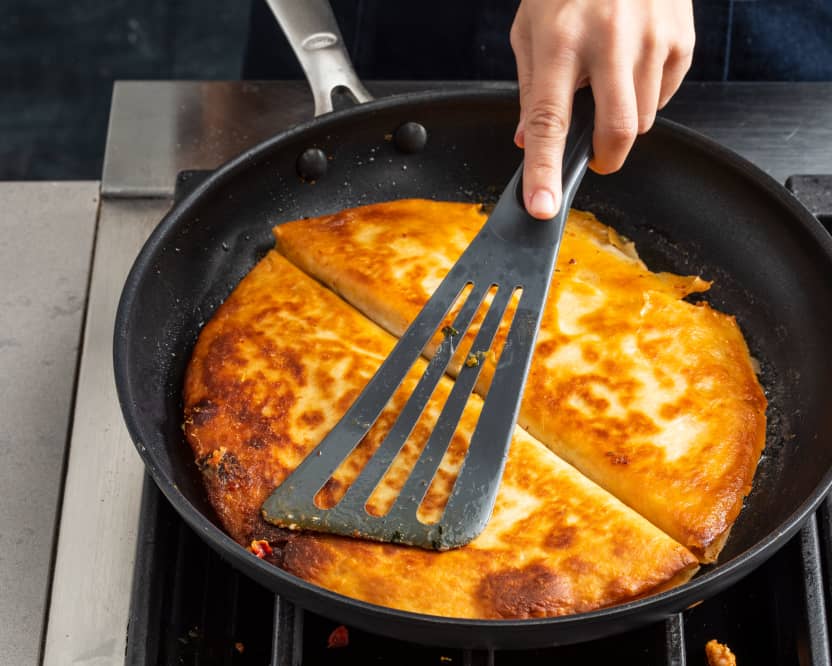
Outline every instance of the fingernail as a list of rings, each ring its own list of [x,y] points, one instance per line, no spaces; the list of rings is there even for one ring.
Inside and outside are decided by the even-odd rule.
[[[540,189],[534,192],[529,202],[529,213],[536,217],[545,218],[551,218],[557,213],[558,207],[557,200],[551,191],[544,189]]]

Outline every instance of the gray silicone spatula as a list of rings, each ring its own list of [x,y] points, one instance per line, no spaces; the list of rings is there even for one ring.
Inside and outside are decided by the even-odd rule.
[[[563,196],[561,210],[552,220],[542,221],[529,216],[522,203],[522,165],[515,173],[486,222],[349,410],[317,447],[271,495],[261,508],[265,519],[271,523],[295,529],[307,529],[442,550],[466,545],[484,529],[493,509],[519,407],[569,208],[587,167],[591,150],[594,107],[588,88],[576,94],[563,162]],[[364,506],[408,438],[487,293],[494,295],[471,349],[489,350],[513,294],[522,289],[512,322],[466,454],[439,522],[426,524],[417,519],[417,511],[446,450],[479,375],[480,363],[464,364],[421,453],[387,515],[371,516]],[[416,386],[384,440],[339,502],[330,508],[319,508],[314,501],[317,493],[368,432],[468,284],[469,293]]]

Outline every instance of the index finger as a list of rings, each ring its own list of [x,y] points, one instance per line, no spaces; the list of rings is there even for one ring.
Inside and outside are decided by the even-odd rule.
[[[549,219],[557,213],[560,207],[562,185],[561,181],[563,153],[571,117],[571,108],[580,66],[577,51],[562,43],[555,51],[550,43],[532,46],[532,80],[524,116],[525,161],[523,194],[526,208],[530,215],[539,219]]]

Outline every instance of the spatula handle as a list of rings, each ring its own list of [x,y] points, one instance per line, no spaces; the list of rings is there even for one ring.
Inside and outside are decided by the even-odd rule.
[[[592,92],[588,86],[578,91],[574,97],[570,127],[564,152],[562,176],[562,199],[561,212],[568,212],[592,155],[592,138],[594,126],[595,107]]]
[[[592,154],[592,136],[594,125],[595,106],[590,87],[586,87],[579,90],[575,95],[573,103],[570,126],[564,150],[562,169],[562,201],[561,208],[556,216],[562,211],[568,211],[570,206]],[[523,184],[522,175],[524,164],[521,163],[512,181],[516,198],[520,206],[525,209],[523,194]]]
[[[544,244],[558,243],[573,199],[585,172],[592,153],[592,135],[594,124],[594,104],[591,91],[587,87],[576,92],[573,106],[572,117],[564,151],[562,175],[562,204],[557,214],[548,221],[533,218],[526,210],[523,198],[523,162],[519,166],[503,192],[486,225],[489,230],[505,241],[524,247],[534,247]]]

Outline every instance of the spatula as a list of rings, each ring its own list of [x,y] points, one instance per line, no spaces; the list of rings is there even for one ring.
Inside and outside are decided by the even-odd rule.
[[[464,546],[482,532],[493,510],[540,323],[571,201],[585,173],[591,150],[594,107],[588,88],[576,94],[563,162],[563,195],[561,209],[552,220],[542,221],[529,217],[522,202],[522,164],[513,176],[489,218],[348,411],[325,438],[274,491],[261,508],[265,521],[285,527],[320,531],[441,550]],[[479,363],[464,363],[424,448],[389,511],[383,516],[370,515],[364,506],[408,438],[487,293],[494,295],[470,349],[489,349],[513,295],[520,288],[520,298],[467,452],[440,519],[427,525],[417,518],[417,511],[447,449],[481,369]],[[368,432],[467,286],[470,290],[452,324],[443,328],[443,339],[387,435],[338,503],[330,508],[321,508],[314,502],[318,492]]]

